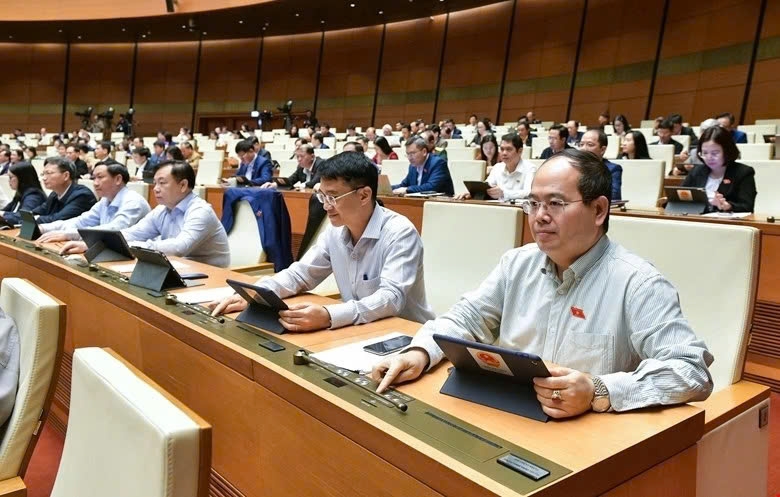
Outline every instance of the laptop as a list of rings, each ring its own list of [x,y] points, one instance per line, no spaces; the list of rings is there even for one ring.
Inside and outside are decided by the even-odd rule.
[[[486,200],[490,199],[489,195],[487,194],[487,190],[492,187],[486,182],[482,181],[463,181],[464,185],[467,189],[472,199],[477,200]]]
[[[378,188],[377,195],[384,196],[392,196],[392,188],[389,176],[384,174],[380,174],[378,178]]]
[[[434,333],[433,339],[454,366],[439,393],[484,405],[532,419],[545,422],[548,418],[537,398],[533,385],[533,378],[551,376],[541,357],[523,352]]]
[[[116,230],[109,230],[88,228],[78,229],[78,232],[82,239],[87,244],[88,249],[84,255],[89,263],[112,262],[116,261],[131,260],[135,259],[132,252],[121,232]]]
[[[706,213],[709,207],[709,202],[705,188],[679,187],[666,186],[664,189],[667,202],[665,213],[672,215],[700,215]]]

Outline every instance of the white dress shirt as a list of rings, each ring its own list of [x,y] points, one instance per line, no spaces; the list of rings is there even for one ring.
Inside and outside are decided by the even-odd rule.
[[[325,305],[331,317],[331,328],[372,322],[385,317],[396,316],[422,323],[436,316],[426,301],[424,283],[422,242],[414,226],[406,217],[377,205],[358,243],[353,246],[349,231],[345,226],[337,227],[330,226],[318,239],[315,246],[307,252],[302,259],[274,276],[257,284],[273,291],[283,299],[314,288],[333,272],[344,303]]]
[[[142,164],[137,166],[134,176],[137,179],[143,179],[143,173],[146,167],[151,165],[150,164],[148,160]]]
[[[61,231],[65,233],[71,241],[81,239],[77,230],[83,228],[97,228],[109,230],[120,230],[132,226],[149,213],[151,209],[147,201],[139,194],[124,186],[110,202],[104,197],[94,204],[90,210],[77,217],[66,220],[60,220],[40,225],[41,232]]]
[[[609,391],[612,407],[618,412],[652,405],[680,403],[707,399],[714,385],[708,369],[714,358],[702,340],[698,340],[682,313],[677,291],[652,265],[603,236],[592,248],[563,272],[563,281],[558,280],[555,266],[534,243],[509,251],[477,290],[467,293],[445,314],[425,324],[410,345],[426,349],[433,366],[444,357],[431,335],[438,333],[491,344],[538,355],[544,360],[600,377]]]
[[[159,205],[134,226],[121,231],[130,245],[143,247],[162,252],[168,255],[178,256],[220,267],[227,267],[230,263],[230,251],[226,233],[210,204],[191,192],[172,209]]]
[[[514,171],[509,173],[504,162],[500,162],[494,165],[486,181],[491,187],[499,186],[503,192],[502,197],[498,200],[506,201],[524,198],[529,196],[533,179],[538,168],[535,164],[521,159]]]

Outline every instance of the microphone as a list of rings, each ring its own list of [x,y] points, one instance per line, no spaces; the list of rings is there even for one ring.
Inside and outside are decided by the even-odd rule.
[[[322,368],[337,376],[341,379],[369,393],[380,400],[387,407],[396,408],[405,413],[408,408],[407,404],[398,400],[390,399],[384,397],[365,385],[350,378],[344,376],[331,365],[312,356],[305,350],[301,349],[294,353],[293,362],[296,365],[304,365],[313,364]]]

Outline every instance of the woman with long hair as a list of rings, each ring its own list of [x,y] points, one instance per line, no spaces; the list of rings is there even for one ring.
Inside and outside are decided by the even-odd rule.
[[[9,170],[9,185],[16,193],[10,203],[4,206],[2,212],[16,212],[20,210],[31,211],[41,205],[46,201],[46,197],[41,187],[37,172],[33,166],[28,162],[21,161],[12,165]]]
[[[646,160],[651,159],[649,154],[648,147],[645,137],[641,132],[635,131],[629,131],[623,138],[621,144],[621,154],[620,158],[624,159],[639,160]]]
[[[480,153],[478,159],[486,161],[486,174],[489,174],[495,164],[499,162],[499,153],[497,139],[493,134],[487,134],[480,140]]]
[[[398,158],[397,154],[393,151],[386,138],[382,136],[378,136],[374,141],[375,149],[375,154],[372,160],[373,163],[380,166],[384,160],[397,160]]]

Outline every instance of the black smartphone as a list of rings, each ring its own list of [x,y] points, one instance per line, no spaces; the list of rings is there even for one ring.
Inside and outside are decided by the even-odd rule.
[[[408,346],[412,342],[412,337],[404,335],[402,335],[368,345],[363,347],[363,350],[370,353],[378,355],[387,355]]]

